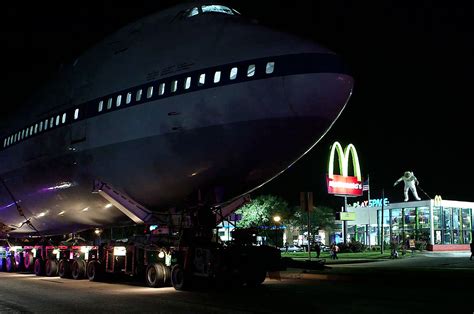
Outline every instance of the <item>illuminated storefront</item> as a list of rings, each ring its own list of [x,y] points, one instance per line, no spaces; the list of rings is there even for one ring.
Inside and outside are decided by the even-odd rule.
[[[468,250],[473,237],[473,224],[472,226],[474,202],[455,201],[438,199],[438,200],[429,200],[384,204],[382,217],[382,206],[366,207],[349,207],[347,211],[354,211],[359,218],[349,224],[347,237],[368,244],[370,235],[370,244],[380,245],[382,236],[386,245],[392,242],[404,243],[408,239],[427,242],[427,250],[441,251],[460,250]]]

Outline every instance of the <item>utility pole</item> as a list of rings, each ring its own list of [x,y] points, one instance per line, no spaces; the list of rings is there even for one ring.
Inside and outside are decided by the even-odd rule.
[[[380,233],[381,237],[380,241],[381,253],[382,255],[384,252],[384,201],[383,203],[384,197],[384,190],[382,187],[382,199],[381,216],[381,231]]]
[[[347,221],[345,220],[343,220],[343,243],[346,244],[347,244]],[[347,196],[344,196],[344,207],[343,211],[346,212],[347,212]]]
[[[368,201],[367,205],[368,213],[368,232],[367,230],[368,236],[368,243],[370,249],[371,247],[371,241],[370,237],[371,233],[370,230],[371,232],[370,212],[370,179],[369,174],[367,178],[368,190]],[[383,203],[383,198],[382,201]]]

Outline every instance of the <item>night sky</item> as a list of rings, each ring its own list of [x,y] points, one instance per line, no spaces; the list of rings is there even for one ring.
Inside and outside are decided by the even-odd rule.
[[[353,95],[341,117],[319,145],[284,174],[263,188],[259,193],[281,194],[292,203],[298,201],[299,191],[314,191],[316,205],[341,204],[341,200],[326,193],[325,177],[330,146],[335,139],[346,145],[352,142],[358,150],[363,176],[370,175],[372,198],[380,197],[382,187],[392,203],[403,199],[403,184],[392,187],[393,182],[407,170],[413,170],[420,182],[419,194],[423,199],[439,194],[445,199],[473,201],[474,159],[471,155],[472,131],[470,111],[473,103],[474,82],[472,78],[474,53],[474,9],[472,1],[445,1],[443,6],[435,6],[433,1],[338,1],[226,1],[243,14],[256,19],[263,24],[313,40],[339,54],[352,70],[355,82]],[[61,64],[70,63],[88,48],[118,28],[170,5],[177,1],[108,1],[51,2],[28,2],[3,4],[0,22],[2,84],[0,84],[2,121],[6,120],[13,108],[20,105],[30,92],[57,72]]]

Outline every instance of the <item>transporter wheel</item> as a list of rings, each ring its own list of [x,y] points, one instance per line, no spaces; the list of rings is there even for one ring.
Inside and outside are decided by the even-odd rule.
[[[177,290],[184,290],[189,289],[190,285],[190,275],[186,273],[180,265],[177,264],[172,267],[171,274],[171,283],[173,287]]]
[[[38,258],[35,260],[34,267],[34,272],[36,275],[37,276],[43,276],[45,273],[45,265],[44,261],[40,258]]]
[[[0,270],[1,272],[5,272],[6,270],[6,258],[1,258],[0,261]]]
[[[32,272],[34,269],[34,257],[32,252],[26,252],[24,255],[23,264],[25,271],[30,272]]]
[[[249,276],[246,280],[246,285],[249,287],[255,287],[261,285],[265,280],[267,273],[265,269],[257,267],[258,268],[253,269],[248,275]]]
[[[14,256],[16,268],[17,271],[23,271],[24,269],[23,265],[24,263],[24,259],[23,257],[24,253],[22,252],[18,252],[17,254],[16,252]]]
[[[6,259],[6,271],[9,272],[14,272],[16,269],[16,264],[15,260],[13,256],[8,256]]]
[[[47,259],[45,265],[45,272],[46,276],[50,277],[57,276],[58,274],[58,262],[55,260],[51,259]]]
[[[99,261],[92,260],[94,261],[91,261],[87,264],[86,273],[87,278],[91,281],[97,281],[100,279],[102,272],[101,265],[97,262]]]
[[[149,287],[161,287],[166,285],[169,272],[169,271],[168,267],[167,267],[161,263],[152,263],[147,266],[145,280],[146,278],[146,282]]]
[[[71,274],[73,279],[78,280],[84,278],[85,274],[86,264],[85,266],[85,261],[81,260],[76,260],[72,263],[71,270]]]
[[[67,278],[71,276],[71,271],[69,261],[65,260],[66,259],[62,259],[59,261],[58,268],[58,273],[61,278]]]

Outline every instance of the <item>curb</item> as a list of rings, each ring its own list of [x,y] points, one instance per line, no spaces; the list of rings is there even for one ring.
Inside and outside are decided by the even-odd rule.
[[[315,274],[300,272],[292,272],[282,271],[279,276],[283,279],[296,279],[317,280],[350,280],[350,278],[346,276],[337,275],[319,274]]]

